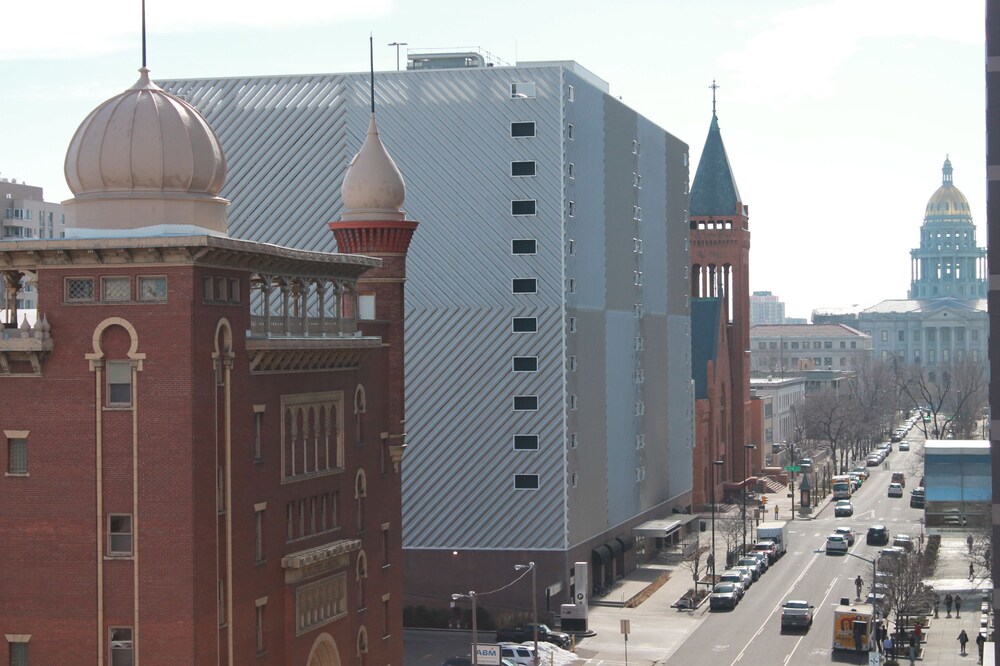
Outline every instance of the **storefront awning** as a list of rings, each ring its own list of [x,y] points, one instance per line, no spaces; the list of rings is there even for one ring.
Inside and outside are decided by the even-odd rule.
[[[667,537],[674,533],[692,521],[699,517],[696,515],[686,515],[678,514],[679,518],[658,519],[647,521],[632,528],[632,534],[637,536],[652,537]]]
[[[598,546],[592,550],[592,564],[596,566],[609,564],[612,560],[612,554],[610,549],[607,545],[603,545]]]

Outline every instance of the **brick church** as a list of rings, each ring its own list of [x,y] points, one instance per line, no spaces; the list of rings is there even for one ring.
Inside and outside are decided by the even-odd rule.
[[[314,220],[335,233],[342,254],[308,252],[227,237],[226,201],[218,196],[227,174],[224,153],[213,130],[191,105],[155,86],[144,67],[136,85],[98,106],[81,124],[67,151],[65,171],[74,198],[66,203],[75,227],[71,238],[0,243],[7,325],[0,340],[0,376],[6,397],[1,412],[0,480],[0,630],[8,663],[53,666],[259,664],[320,666],[402,663],[401,462],[404,446],[402,313],[407,247],[417,223],[405,219],[403,180],[380,140],[374,121],[342,187],[346,213],[338,221]],[[17,293],[27,285],[38,292],[35,322],[16,310]]]

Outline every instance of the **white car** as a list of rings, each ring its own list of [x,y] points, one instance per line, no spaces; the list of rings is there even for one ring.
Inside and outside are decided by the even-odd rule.
[[[854,530],[850,527],[836,527],[834,534],[839,534],[842,536],[844,536],[847,541],[849,546],[853,546],[856,539],[856,534]]]
[[[514,663],[520,666],[532,666],[535,664],[534,657],[534,647],[530,645],[525,645],[514,643],[501,643],[501,657]]]
[[[899,483],[890,483],[888,489],[888,497],[903,498],[903,486]]]
[[[844,535],[838,534],[832,534],[827,537],[825,549],[827,554],[840,552],[844,553],[848,552],[849,548],[847,539]]]

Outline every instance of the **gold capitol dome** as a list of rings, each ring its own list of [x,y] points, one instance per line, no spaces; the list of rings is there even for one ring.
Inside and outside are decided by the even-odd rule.
[[[933,194],[928,201],[925,211],[925,222],[971,222],[971,213],[969,204],[965,196],[953,183],[953,169],[950,160],[947,156],[942,169],[942,184]]]

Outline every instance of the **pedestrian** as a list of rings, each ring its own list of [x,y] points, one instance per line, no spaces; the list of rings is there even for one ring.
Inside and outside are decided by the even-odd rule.
[[[969,579],[970,581],[974,579],[974,565],[971,561],[969,564]]]
[[[915,662],[918,646],[917,640],[915,634],[911,633],[909,639],[908,648],[909,646],[909,655],[910,665],[913,666]]]
[[[969,554],[971,555],[973,551],[973,547],[974,541],[973,536],[969,533],[966,540],[968,548]]]
[[[948,593],[945,598],[945,602],[947,613],[947,617],[950,618],[951,616],[951,612],[953,601],[952,594]]]
[[[969,641],[969,637],[964,629],[962,629],[957,639],[959,641],[961,649],[961,655],[964,656],[966,655],[966,646]]]
[[[855,585],[857,593],[856,597],[860,600],[863,586],[863,580],[859,574],[855,580]]]
[[[887,635],[883,642],[883,653],[887,656],[894,656],[894,648],[892,639],[891,635]]]
[[[984,645],[986,641],[984,634],[981,632],[977,634],[976,642],[978,650],[978,663],[982,665],[983,661]]]
[[[776,520],[778,519],[779,515],[779,507],[776,505],[775,504],[774,511],[774,516]]]
[[[882,620],[876,620],[873,631],[873,639],[875,646],[876,651],[882,651],[883,647],[883,635]]]
[[[956,594],[954,598],[954,601],[956,613],[956,618],[960,618],[960,612],[962,599],[961,599],[960,595]]]
[[[922,633],[923,627],[921,622],[915,622],[914,632],[918,646],[922,641]]]
[[[940,600],[940,595],[935,595],[934,602],[934,618],[937,619],[939,618],[939,607],[941,599]]]

